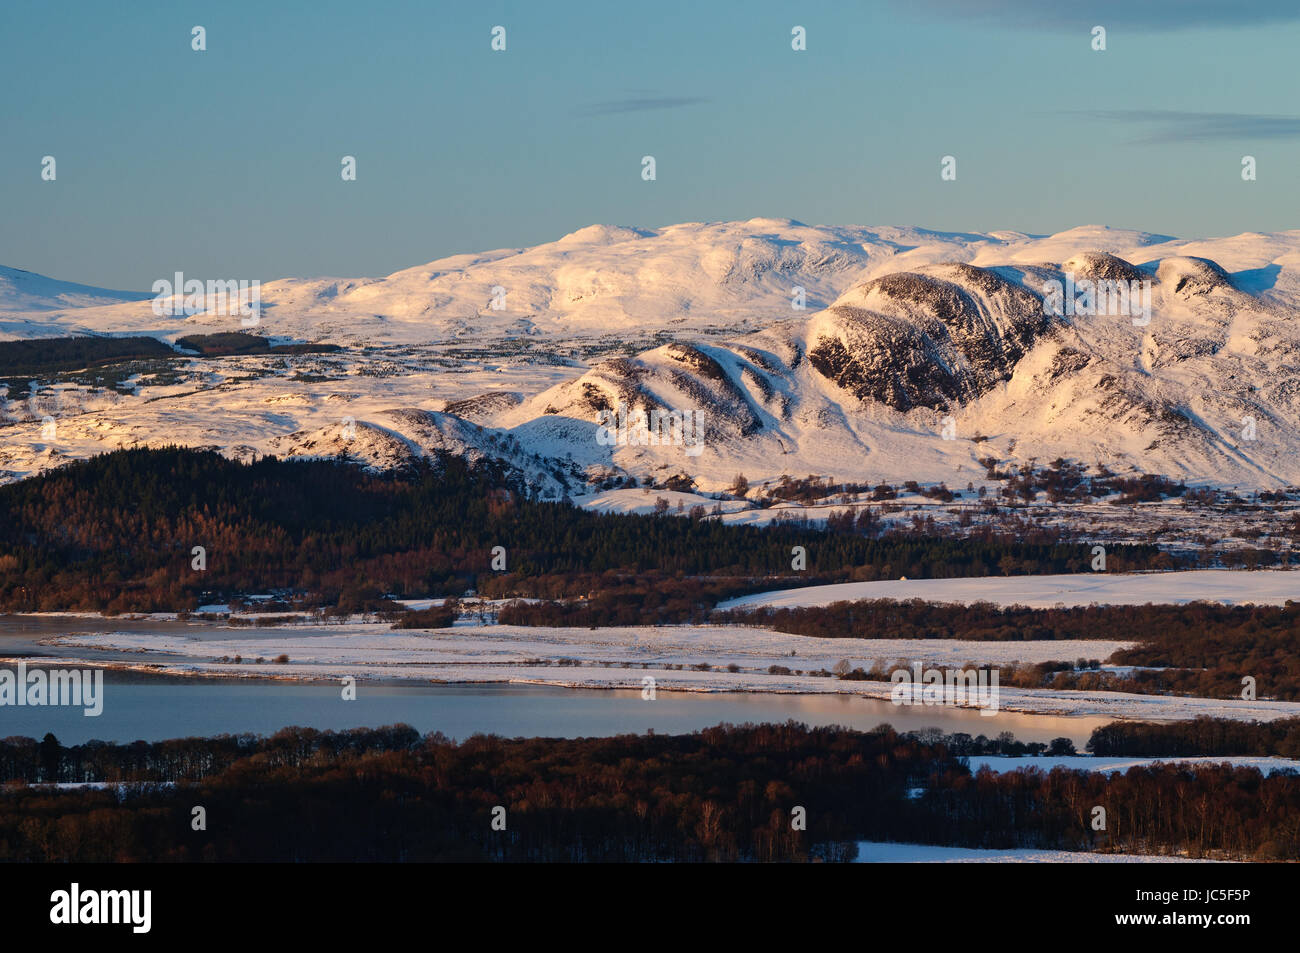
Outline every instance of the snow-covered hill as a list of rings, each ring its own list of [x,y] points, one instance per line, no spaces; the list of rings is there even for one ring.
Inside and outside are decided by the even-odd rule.
[[[345,345],[340,355],[191,360],[170,389],[147,375],[112,394],[64,386],[57,440],[44,440],[30,408],[11,400],[0,465],[15,475],[121,443],[178,440],[240,452],[335,453],[342,438],[357,458],[379,467],[438,448],[503,457],[536,474],[691,476],[705,490],[722,488],[740,471],[753,482],[783,474],[964,484],[983,475],[980,457],[1012,462],[1059,457],[1206,483],[1272,487],[1300,482],[1300,231],[1191,241],[1090,225],[1053,235],[940,233],[919,228],[806,226],[786,219],[648,228],[591,226],[546,245],[448,258],[379,279],[283,279],[263,284],[261,335]],[[238,316],[157,317],[146,299],[1,271],[0,333],[25,338],[75,333],[178,335],[240,328]],[[622,407],[634,412],[703,412],[703,446],[610,444],[599,425]],[[1150,312],[1117,314],[1057,313],[1043,303],[1047,287],[1087,280],[1122,280],[1147,289]]]

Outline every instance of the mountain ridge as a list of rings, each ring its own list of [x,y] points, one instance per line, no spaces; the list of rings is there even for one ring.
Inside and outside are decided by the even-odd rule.
[[[437,446],[510,459],[556,492],[565,479],[689,475],[703,489],[720,489],[740,471],[758,477],[814,472],[849,478],[967,481],[985,469],[979,460],[1075,459],[1206,483],[1277,486],[1300,482],[1300,231],[1187,240],[1141,231],[1087,225],[1054,235],[943,233],[915,227],[809,226],[784,218],[734,223],[686,223],[657,229],[591,225],[545,245],[451,257],[379,279],[288,279],[263,286],[263,317],[253,333],[344,344],[354,356],[382,350],[383,368],[307,355],[289,360],[297,376],[272,375],[255,425],[238,422],[251,400],[224,401],[227,417],[207,424],[201,444],[286,455],[334,455],[342,405],[365,436],[358,459],[383,468]],[[0,289],[0,329],[16,337],[74,333],[153,334],[167,340],[205,330],[232,330],[238,319],[205,314],[159,319],[146,300],[14,310]],[[679,444],[611,445],[598,441],[599,416],[622,407],[645,414],[704,411],[704,452],[688,457]],[[1046,300],[1051,282],[1078,288],[1091,281],[1141,284],[1150,314],[1056,314]],[[538,349],[602,341],[584,366],[562,368]],[[130,405],[132,440],[176,431]],[[66,421],[71,434],[93,443],[115,428],[99,421]],[[216,386],[255,396],[264,386],[234,374]],[[349,394],[328,392],[322,368],[347,377]],[[17,421],[32,454],[68,451],[30,439]],[[0,465],[30,472],[12,452]],[[492,377],[512,372],[508,388]]]

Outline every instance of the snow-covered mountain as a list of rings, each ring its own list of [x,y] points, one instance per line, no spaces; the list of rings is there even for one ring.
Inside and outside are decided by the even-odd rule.
[[[752,219],[745,222],[671,225],[657,230],[590,226],[545,245],[454,256],[379,278],[287,278],[252,275],[188,275],[203,279],[261,280],[264,334],[340,343],[409,344],[535,336],[617,337],[621,335],[761,327],[797,313],[791,305],[797,288],[803,288],[808,311],[820,310],[851,288],[874,278],[937,263],[964,263],[987,268],[1064,262],[1082,252],[1109,252],[1140,266],[1174,256],[1209,257],[1234,274],[1244,290],[1300,301],[1300,231],[1189,242],[1133,231],[1089,226],[1037,239],[1014,231],[977,234],[936,232],[921,228],[805,225],[784,219]],[[172,318],[155,316],[149,300],[122,301],[131,295],[49,281],[50,287],[26,289],[0,279],[0,328],[8,337],[36,337],[54,330],[167,336],[238,327],[237,319],[212,315]],[[29,317],[38,312],[41,325],[17,328],[12,319]]]
[[[984,474],[978,460],[1070,459],[1209,483],[1272,486],[1300,483],[1300,231],[1191,241],[1090,225],[1051,236],[943,233],[917,228],[823,227],[782,220],[640,228],[593,226],[535,248],[458,256],[377,279],[286,279],[263,284],[261,334],[345,345],[340,355],[190,361],[188,384],[153,391],[149,380],[96,411],[89,395],[59,421],[64,446],[42,444],[33,418],[7,427],[4,466],[17,475],[40,467],[39,453],[81,455],[113,442],[180,440],[242,453],[335,454],[342,439],[352,455],[382,467],[439,447],[509,459],[546,483],[558,474],[692,476],[703,489],[721,488],[742,471],[753,481],[783,474],[964,484]],[[237,317],[158,318],[147,300],[104,302],[110,291],[75,299],[58,283],[18,291],[0,282],[0,327],[12,338],[74,333],[151,334],[167,339],[194,332],[239,329]],[[599,425],[619,410],[704,413],[703,447],[610,445]],[[1070,313],[1043,301],[1051,287],[1083,287],[1089,281],[1122,281],[1135,297],[1125,313]],[[570,353],[595,353],[585,365],[567,368],[540,355],[562,343]]]
[[[293,278],[268,281],[265,276],[188,276],[197,277],[259,279],[267,333],[342,343],[408,343],[537,335],[602,336],[685,327],[695,330],[733,326],[790,312],[794,286],[804,287],[810,308],[827,303],[873,263],[924,244],[942,243],[964,256],[963,244],[983,236],[940,235],[923,229],[811,227],[787,220],[755,219],[744,223],[686,224],[651,230],[592,225],[543,246],[453,256],[377,279]],[[108,333],[146,333],[169,337],[230,325],[230,320],[201,314],[185,319],[159,319],[148,302],[123,306],[105,301],[66,302],[52,292],[42,301],[10,294],[0,284],[0,319],[39,309],[49,327]],[[27,330],[0,324],[10,336],[40,336],[40,329]]]
[[[668,344],[630,358],[606,359],[584,374],[487,419],[500,425],[548,433],[547,417],[593,421],[605,407],[703,408],[709,423],[703,454],[687,461],[678,447],[618,447],[613,459],[633,472],[669,467],[723,481],[725,475],[782,472],[961,481],[980,474],[979,459],[1072,459],[1208,482],[1278,485],[1300,481],[1296,434],[1300,419],[1300,327],[1294,307],[1247,292],[1216,264],[1200,257],[1172,256],[1138,267],[1110,254],[1084,251],[1061,263],[985,268],[964,264],[924,265],[855,284],[825,310],[729,341]],[[1083,277],[1122,273],[1151,284],[1151,323],[1137,326],[1130,315],[1046,315],[1041,288],[1068,273]]]
[[[40,337],[51,335],[51,328],[60,326],[63,315],[94,308],[108,308],[130,302],[137,302],[153,298],[150,294],[110,290],[53,279],[28,271],[0,266],[0,339]]]

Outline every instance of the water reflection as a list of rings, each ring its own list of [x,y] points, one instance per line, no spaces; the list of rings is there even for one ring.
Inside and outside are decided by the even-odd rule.
[[[291,724],[333,730],[405,722],[424,732],[436,730],[459,740],[477,732],[514,736],[602,736],[651,730],[662,734],[683,733],[722,723],[800,721],[812,725],[838,724],[865,730],[886,722],[903,731],[929,727],[992,736],[1008,730],[1024,741],[1047,741],[1060,736],[1071,738],[1081,750],[1092,730],[1110,719],[1095,717],[1056,717],[1003,712],[987,718],[972,710],[898,707],[884,701],[845,696],[659,692],[655,701],[644,701],[638,691],[573,689],[526,685],[429,685],[358,683],[356,701],[342,702],[339,686],[333,684],[160,677],[108,671],[103,715],[90,719],[74,708],[0,707],[0,736],[24,735],[38,738],[51,731],[64,743],[77,743],[94,738],[122,742],[241,732],[269,733]]]

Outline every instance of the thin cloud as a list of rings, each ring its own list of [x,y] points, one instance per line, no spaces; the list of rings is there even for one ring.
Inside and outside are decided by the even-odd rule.
[[[1245,26],[1300,21],[1300,5],[1293,0],[1255,0],[1249,3],[1236,3],[1218,0],[1095,0],[1081,5],[1075,0],[893,0],[897,5],[942,17],[984,21],[1012,28],[1049,29],[1088,27],[1093,25],[1120,26],[1163,32],[1192,28]]]
[[[590,116],[607,115],[639,111],[676,108],[710,102],[708,97],[673,97],[651,96],[636,96],[600,102],[575,110],[575,115]]]
[[[1271,140],[1300,139],[1300,117],[1235,113],[1196,112],[1167,110],[1096,110],[1075,113],[1103,120],[1149,127],[1146,134],[1129,141],[1136,144],[1159,144],[1232,140]]]

